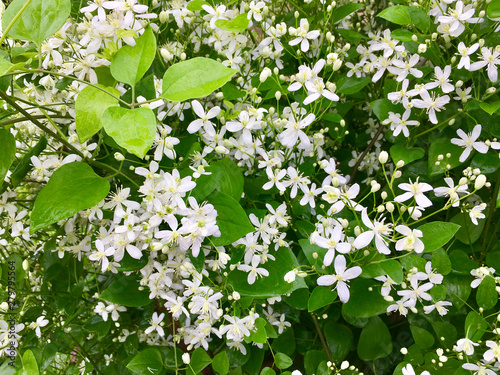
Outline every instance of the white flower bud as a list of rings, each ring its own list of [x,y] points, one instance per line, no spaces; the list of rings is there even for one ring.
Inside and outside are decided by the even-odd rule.
[[[276,91],[275,93],[275,97],[278,102],[281,98],[282,94],[280,91]]]
[[[406,163],[402,160],[399,160],[396,165],[397,168],[402,168],[405,164]]]
[[[124,161],[125,159],[125,158],[121,153],[117,152],[114,153],[114,158],[118,161]]]
[[[401,177],[402,176],[402,172],[398,170],[396,171],[395,171],[393,176],[394,176],[395,179],[397,179]]]
[[[285,274],[284,279],[287,283],[293,283],[295,280],[296,275],[295,270],[291,270]]]
[[[236,291],[235,290],[232,294],[233,299],[237,301],[238,300],[241,298],[240,294]]]
[[[384,200],[386,199],[388,195],[387,192],[383,191],[381,194],[381,198]]]
[[[22,264],[22,267],[24,271],[27,271],[29,268],[29,263],[28,259],[25,259]]]
[[[272,74],[272,72],[269,68],[265,67],[262,71],[259,77],[259,79],[261,83],[266,81]]]
[[[392,202],[388,202],[387,204],[386,202],[386,207],[387,211],[391,213],[394,212],[395,207],[393,203]]]
[[[474,188],[477,190],[481,189],[485,184],[486,182],[486,176],[482,174],[480,174],[476,179],[475,181]]]
[[[184,353],[182,356],[182,360],[186,365],[189,364],[190,364],[190,357],[189,353]]]
[[[418,53],[425,53],[427,50],[427,45],[425,44],[419,44],[418,49]]]
[[[462,80],[458,80],[455,84],[456,89],[457,88],[461,88],[463,86],[464,82]]]
[[[381,151],[383,152],[380,152],[378,159],[381,164],[385,164],[387,162],[389,154],[385,151]]]
[[[164,23],[168,22],[169,18],[169,13],[165,11],[161,11],[159,17],[160,23]]]
[[[496,89],[495,87],[491,87],[487,89],[486,92],[490,94],[495,93]]]
[[[378,191],[379,189],[380,191],[381,185],[377,183],[376,183],[374,184],[373,184],[371,188],[371,192],[374,193]]]
[[[346,370],[349,366],[349,362],[347,361],[343,361],[341,364],[341,370]]]
[[[226,154],[228,151],[226,147],[222,146],[217,146],[216,145],[215,150],[218,154]]]
[[[359,226],[357,226],[354,228],[354,232],[356,236],[359,236],[361,234],[361,230]]]
[[[418,40],[418,39],[417,35],[413,34],[411,38],[413,42],[417,42]]]

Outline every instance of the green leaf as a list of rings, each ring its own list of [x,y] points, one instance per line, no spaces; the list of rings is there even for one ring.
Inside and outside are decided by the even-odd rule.
[[[229,371],[229,362],[227,354],[225,351],[222,351],[213,358],[212,363],[212,367],[214,371],[220,375],[227,375]]]
[[[0,129],[0,145],[2,146],[0,149],[0,188],[3,183],[9,169],[12,163],[15,159],[16,148],[16,144],[14,136],[8,130],[4,129]]]
[[[400,106],[393,104],[390,100],[386,99],[378,99],[369,103],[370,106],[373,112],[381,122],[389,118],[389,112],[398,113],[400,112]],[[392,157],[392,152],[391,155]]]
[[[213,192],[207,199],[208,202],[213,205],[217,213],[217,224],[221,233],[220,237],[212,237],[212,243],[216,246],[224,246],[229,245],[251,232],[254,231],[254,227],[250,222],[246,214],[238,202],[230,196],[221,192]]]
[[[431,20],[427,13],[422,9],[414,6],[410,6],[407,10],[413,24],[419,29],[424,32],[424,33],[429,31],[431,23]]]
[[[432,321],[431,324],[435,332],[438,339],[438,342],[441,348],[445,346],[451,347],[452,345],[456,344],[457,330],[454,325],[447,322],[436,321]]]
[[[291,366],[292,366],[293,362],[292,359],[285,354],[283,353],[276,353],[274,357],[274,361],[278,369],[285,369]]]
[[[203,10],[202,6],[205,5],[210,5],[209,3],[203,0],[192,0],[187,4],[186,8],[190,11],[194,12],[195,11],[201,11]]]
[[[486,257],[486,264],[490,267],[494,268],[497,271],[494,271],[498,274],[500,274],[500,253],[499,251],[495,251],[495,252],[488,253]]]
[[[276,373],[273,369],[269,367],[266,367],[261,370],[260,375],[276,375]]]
[[[419,256],[412,254],[410,254],[399,259],[403,267],[406,271],[410,271],[414,267],[423,272],[425,270],[425,266],[427,262],[428,261]]]
[[[497,304],[498,300],[498,294],[496,290],[496,284],[494,278],[490,276],[486,276],[478,287],[476,295],[476,300],[479,306],[486,310],[493,308]]]
[[[105,92],[92,86],[87,86],[79,93],[75,103],[75,116],[76,130],[81,143],[87,140],[99,131],[102,127],[102,123],[101,119],[105,110],[109,107],[118,105],[118,100]],[[117,97],[120,97],[120,92],[114,88],[97,85]]]
[[[486,174],[493,173],[500,168],[500,158],[496,155],[491,154],[493,153],[488,153],[484,154],[478,153],[473,158],[470,164],[471,168],[479,168],[482,173]]]
[[[323,260],[327,250],[316,245],[310,243],[309,239],[299,239],[299,243],[310,265],[320,269],[323,264]],[[316,259],[314,254],[318,254],[317,255]],[[310,229],[314,230],[314,227]]]
[[[191,354],[190,368],[189,366],[186,371],[186,375],[194,375],[199,373],[207,366],[213,361],[203,348],[199,347]]]
[[[149,294],[147,290],[139,290],[140,285],[137,275],[130,275],[128,276],[122,276],[112,283],[103,291],[99,297],[101,299],[124,306],[135,307],[148,305],[151,301],[149,298]]]
[[[449,274],[444,277],[442,285],[445,287],[450,300],[453,304],[453,306],[459,309],[463,306],[469,297],[471,292],[471,288],[470,284],[471,280],[471,277],[466,277],[459,275]]]
[[[425,155],[425,151],[421,148],[417,147],[411,148],[407,148],[399,144],[395,144],[390,149],[390,154],[392,159],[395,164],[402,160],[403,160],[406,165],[416,160],[420,159]]]
[[[451,143],[449,138],[440,138],[433,141],[432,142],[429,149],[428,167],[428,171],[429,177],[432,177],[444,174],[445,169],[444,167],[448,164],[453,168],[454,168],[461,164],[459,158],[463,150],[462,148]],[[440,165],[436,165],[439,155],[443,155],[444,159],[440,161]],[[447,152],[451,154],[450,158],[446,157]]]
[[[392,352],[392,340],[391,335],[385,323],[377,316],[371,318],[366,326],[362,330],[359,339],[357,349],[358,356],[363,360],[367,361],[371,361],[376,359],[385,357]]]
[[[344,313],[353,317],[364,318],[372,317],[386,312],[387,308],[390,303],[383,298],[378,287],[378,283],[368,279],[357,278],[350,282],[350,300],[342,306],[342,310]],[[370,292],[369,288],[373,288]]]
[[[10,70],[14,65],[5,59],[4,58],[0,58],[0,76],[2,76]]]
[[[26,350],[23,355],[22,358],[22,370],[17,372],[16,374],[21,375],[39,375],[39,370],[36,359],[32,351],[30,350]]]
[[[465,326],[464,330],[467,338],[475,342],[479,341],[485,332],[488,327],[488,324],[484,318],[475,311],[470,311],[467,316],[465,322]]]
[[[323,329],[325,340],[332,357],[334,363],[341,363],[349,353],[353,342],[353,334],[351,330],[348,326],[329,321],[324,325]]]
[[[456,274],[466,275],[470,275],[470,271],[477,268],[477,264],[474,260],[470,259],[468,255],[464,251],[460,250],[453,250],[449,255],[450,260],[452,265],[452,271]]]
[[[147,257],[141,257],[140,259],[136,259],[132,257],[126,252],[124,255],[123,259],[119,261],[120,266],[115,268],[119,271],[122,272],[129,272],[142,269],[144,267],[148,264],[149,258]]]
[[[351,95],[359,92],[371,82],[371,77],[364,77],[360,78],[354,77],[341,77],[337,83],[337,88],[336,93],[339,94]]]
[[[317,310],[334,302],[337,297],[337,292],[330,287],[321,286],[317,286],[313,291],[310,296],[308,302],[308,311],[311,312]]]
[[[448,255],[445,250],[441,248],[433,252],[432,257],[432,267],[439,273],[443,275],[446,275],[450,273],[452,268],[451,266],[451,262]]]
[[[231,79],[233,75],[237,73],[237,70],[231,69],[220,63],[214,60],[202,57],[197,57],[192,59],[180,62],[173,65],[166,71],[163,80],[163,92],[161,97],[173,101],[179,102],[195,98],[200,98],[208,96],[214,91],[222,86]]]
[[[24,155],[19,163],[16,167],[11,176],[11,183],[13,187],[17,187],[22,180],[31,169],[31,156],[38,156],[44,150],[47,145],[47,139],[43,136],[41,136],[37,144],[26,153]]]
[[[143,375],[160,374],[163,369],[163,364],[161,352],[158,349],[150,347],[143,350],[136,355],[132,359],[126,366],[127,368],[135,374]]]
[[[71,0],[33,0],[27,7],[16,21],[8,34],[10,38],[33,41],[39,47],[44,40],[59,31],[70,16],[71,4]],[[4,31],[26,3],[26,0],[15,0],[9,5],[2,18],[2,27]]]
[[[408,10],[408,6],[397,5],[386,8],[380,12],[377,16],[386,20],[393,23],[400,25],[409,25],[412,20]]]
[[[492,0],[488,5],[486,12],[488,17],[491,18],[496,18],[500,17],[500,0]]]
[[[98,176],[89,165],[82,162],[73,162],[62,166],[54,172],[46,185],[40,192],[35,201],[31,217],[30,234],[38,230],[49,225],[70,217],[82,210],[93,207],[106,197],[110,188],[109,182],[105,179]]]
[[[414,34],[410,31],[406,29],[401,28],[399,29],[393,30],[391,33],[391,38],[405,42],[410,42],[412,41],[412,37]]]
[[[107,134],[113,138],[119,146],[124,147],[126,150],[140,158],[144,158],[146,154],[153,144],[156,133],[156,117],[153,111],[148,108],[142,108],[128,109],[120,107],[108,107],[104,112],[102,116],[102,124]]]
[[[425,349],[430,348],[434,343],[434,337],[431,333],[424,329],[415,325],[411,324],[410,329],[416,345],[418,345],[420,348]]]
[[[471,222],[470,216],[464,212],[457,214],[450,219],[450,222],[455,223],[461,226],[460,229],[456,234],[456,238],[460,241],[465,244],[471,244],[477,241],[481,236],[483,229],[485,225],[486,219],[478,219],[478,226]]]
[[[297,277],[293,283],[289,283],[284,280],[284,275],[289,271],[299,266],[297,259],[291,250],[287,248],[280,248],[278,251],[270,253],[275,257],[275,261],[269,261],[258,266],[268,270],[269,276],[263,278],[259,278],[250,286],[247,281],[248,273],[237,270],[232,271],[228,277],[228,282],[243,296],[248,296],[262,298],[270,298],[293,292],[294,290],[307,287],[303,278]]]
[[[239,89],[233,84],[229,82],[227,83],[221,87],[221,90],[224,96],[224,99],[226,99],[230,101],[233,100],[244,97],[245,96],[245,92]]]
[[[113,77],[118,81],[133,86],[142,78],[152,64],[156,54],[156,39],[154,34],[152,28],[148,26],[140,37],[135,39],[136,45],[134,46],[124,45],[118,50],[111,60],[110,71]]]
[[[392,259],[390,259],[380,263],[381,268],[384,270],[387,275],[391,277],[392,280],[399,284],[403,281],[403,270],[401,264],[401,263],[396,260]]]
[[[316,374],[316,371],[319,365],[322,361],[327,361],[328,359],[327,355],[326,355],[325,351],[321,350],[310,350],[308,351],[307,351],[304,357],[304,365],[306,372],[307,375],[311,375]]]
[[[226,31],[240,33],[244,31],[249,25],[249,21],[246,13],[242,13],[234,18],[235,19],[229,20],[219,19],[215,21],[215,26],[221,29]]]
[[[418,227],[417,229],[421,230],[423,234],[422,240],[425,246],[424,251],[427,252],[431,252],[436,250],[442,247],[452,239],[455,234],[460,229],[460,225],[454,223],[446,222],[433,221],[433,222],[424,224]]]
[[[499,108],[500,110],[500,101],[495,101],[497,102],[489,103],[485,103],[483,102],[479,104],[480,108],[482,109],[490,115],[493,115]]]
[[[358,43],[362,39],[367,39],[367,37],[356,31],[348,29],[337,29],[336,31],[346,40],[352,43]]]
[[[343,19],[352,13],[356,11],[365,6],[365,4],[357,3],[349,3],[347,4],[342,6],[334,9],[332,20],[331,19],[332,24],[333,24]]]
[[[244,183],[244,179],[242,171],[230,158],[226,158],[213,162],[205,170],[212,173],[209,175],[202,175],[196,181],[197,186],[192,190],[192,194],[198,201],[202,201],[206,197],[215,190],[226,194],[238,201],[240,200],[243,192]]]

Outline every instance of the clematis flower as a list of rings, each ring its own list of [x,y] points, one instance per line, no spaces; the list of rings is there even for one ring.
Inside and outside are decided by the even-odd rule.
[[[348,269],[346,267],[346,258],[342,255],[338,255],[335,259],[334,266],[335,270],[335,274],[331,275],[325,275],[318,277],[317,284],[321,286],[328,286],[332,285],[336,283],[335,289],[337,290],[338,295],[341,302],[345,303],[349,300],[350,296],[349,290],[348,281],[357,277],[361,274],[362,270],[359,266],[352,267]]]
[[[388,237],[392,232],[391,223],[385,224],[385,217],[380,221],[376,220],[372,223],[368,217],[366,207],[362,212],[362,222],[370,229],[360,234],[354,241],[353,245],[356,249],[360,249],[365,247],[369,245],[371,241],[375,238],[375,245],[378,251],[383,254],[390,254],[390,250],[387,245]]]
[[[422,183],[418,182],[418,176],[416,182],[412,183],[411,178],[409,183],[404,183],[397,185],[401,190],[407,191],[401,195],[397,196],[394,200],[399,203],[404,202],[412,198],[416,201],[417,205],[424,208],[432,206],[432,202],[424,194],[425,192],[433,190],[432,186],[426,183]]]
[[[452,138],[450,143],[457,145],[461,147],[465,147],[465,149],[460,156],[459,159],[460,162],[464,162],[469,156],[473,148],[474,149],[479,152],[484,154],[488,151],[488,147],[485,143],[476,141],[481,134],[481,130],[482,128],[480,124],[477,124],[471,133],[466,134],[463,130],[459,129],[457,131],[457,135],[461,138]]]

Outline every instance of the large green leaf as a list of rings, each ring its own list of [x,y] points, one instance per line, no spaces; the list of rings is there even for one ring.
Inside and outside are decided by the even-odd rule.
[[[231,69],[216,61],[208,58],[201,57],[198,57],[172,65],[166,72],[163,79],[163,90],[162,97],[172,101],[179,102],[195,98],[199,98],[207,96],[230,80],[237,70]]]
[[[220,160],[212,162],[205,170],[212,173],[209,175],[202,175],[196,180],[197,186],[193,189],[192,194],[198,201],[202,201],[206,197],[215,190],[226,194],[238,201],[240,200],[243,191],[244,181],[242,170],[229,158],[225,158]]]
[[[461,226],[456,235],[457,239],[465,244],[471,244],[475,242],[480,239],[486,222],[485,218],[477,220],[478,224],[476,225],[472,222],[469,215],[465,212],[461,213],[458,213],[450,219],[450,222]]]
[[[423,349],[425,349],[431,347],[434,343],[434,336],[428,331],[418,326],[411,324],[410,327],[411,332],[414,339],[415,343]]]
[[[215,21],[215,26],[223,30],[227,31],[240,33],[244,31],[249,25],[249,21],[246,13],[242,13],[234,18],[235,19],[229,20],[219,19]]]
[[[4,58],[0,58],[0,76],[2,76],[10,70],[14,65],[5,59]]]
[[[213,357],[212,363],[212,367],[214,371],[220,375],[226,375],[229,371],[229,362],[227,354],[225,351],[223,351]]]
[[[337,84],[337,94],[351,95],[359,92],[371,82],[371,77],[364,77],[360,78],[354,77],[341,77]]]
[[[423,235],[421,239],[425,246],[424,251],[427,252],[431,252],[438,249],[442,247],[452,239],[456,232],[460,229],[460,225],[454,223],[434,221],[435,222],[428,223],[421,225],[418,229],[422,231]]]
[[[349,353],[353,342],[353,334],[351,330],[348,326],[336,323],[332,321],[328,321],[323,328],[324,336],[329,350],[332,356],[333,361],[336,363],[342,362]]]
[[[36,198],[31,216],[30,232],[32,233],[44,227],[70,217],[82,210],[93,207],[106,197],[110,188],[109,182],[105,179],[98,176],[89,165],[81,162],[73,162],[62,166],[54,172],[46,185],[40,192]]]
[[[390,154],[395,164],[402,159],[406,165],[414,161],[422,158],[425,154],[424,149],[417,147],[411,148],[407,148],[401,145],[397,144],[390,147]]]
[[[386,20],[393,23],[400,25],[409,25],[412,21],[411,17],[408,11],[408,7],[401,5],[397,5],[395,6],[387,7],[379,13],[378,12],[377,16]]]
[[[101,294],[99,298],[106,301],[120,305],[132,307],[144,306],[150,304],[149,294],[147,290],[139,290],[140,285],[138,277],[134,275],[125,276],[123,275],[107,287]]]
[[[370,319],[367,325],[362,330],[359,339],[357,349],[358,356],[363,360],[367,361],[371,361],[376,359],[385,357],[392,352],[392,339],[389,330],[384,322],[377,316]]]
[[[148,108],[142,108],[128,109],[120,107],[108,107],[104,112],[102,116],[102,124],[107,134],[113,138],[119,146],[121,146],[131,153],[141,158],[143,158],[152,146],[156,133],[156,117],[153,111]]]
[[[186,375],[194,375],[199,373],[207,366],[213,361],[203,348],[199,347],[191,355],[191,360],[190,365],[186,371]]]
[[[379,283],[375,281],[367,279],[357,278],[350,282],[350,300],[342,306],[342,311],[353,317],[364,318],[368,318],[385,313],[390,303],[383,298],[378,287]]]
[[[365,4],[359,3],[348,3],[344,5],[336,8],[334,8],[332,20],[332,24],[337,22],[341,20],[349,15],[354,12],[365,6]]]
[[[87,140],[99,131],[102,127],[102,123],[101,119],[105,110],[109,107],[118,105],[118,99],[95,87],[91,86],[87,86],[79,93],[75,103],[75,116],[76,130],[81,143]],[[110,87],[99,86],[118,98],[120,95],[120,91]]]
[[[334,302],[337,297],[337,292],[330,287],[322,286],[317,286],[313,291],[310,296],[308,302],[308,311],[312,312],[320,308],[328,305]]]
[[[135,374],[144,375],[158,375],[162,373],[163,368],[163,364],[161,352],[155,348],[151,347],[143,350],[133,357],[126,367]]]
[[[59,31],[70,16],[71,4],[71,0],[33,0],[31,2],[16,21],[8,34],[11,38],[31,41],[40,46],[45,39]],[[26,3],[26,0],[15,0],[9,5],[2,18],[2,27],[4,31],[10,23],[20,11]]]
[[[483,279],[477,290],[476,299],[478,306],[483,308],[486,310],[493,308],[497,304],[498,300],[498,294],[496,290],[496,284],[494,278],[490,276],[488,276]]]
[[[489,18],[496,18],[500,17],[500,0],[492,0],[488,5],[487,10],[487,14]]]
[[[488,324],[484,318],[475,311],[470,311],[467,316],[465,321],[465,325],[464,329],[466,337],[475,342],[481,339],[483,335],[488,327]]]
[[[217,216],[216,220],[221,234],[219,237],[212,237],[212,243],[216,246],[226,246],[236,241],[254,230],[254,226],[250,222],[245,212],[238,202],[230,196],[224,193],[216,191],[209,195],[207,201],[212,204],[217,212]]]
[[[23,355],[22,358],[22,369],[17,372],[16,371],[16,375],[39,375],[39,370],[37,362],[35,357],[32,351],[30,350],[26,350]]]
[[[135,39],[137,45],[133,46],[125,45],[118,50],[111,60],[110,70],[113,77],[118,81],[133,86],[142,78],[152,64],[156,54],[156,39],[152,30],[151,27],[147,27],[142,35]]]
[[[449,299],[453,304],[453,306],[459,309],[464,305],[468,298],[471,292],[471,288],[470,283],[472,278],[470,277],[452,274],[449,274],[444,277],[442,286],[443,284],[446,288]]]
[[[16,144],[14,136],[8,130],[4,129],[0,129],[0,146],[1,144],[0,153],[0,187],[2,186],[3,182],[8,171],[12,163],[15,159],[16,148]]]
[[[275,257],[274,261],[270,260],[264,264],[258,266],[268,270],[269,276],[263,278],[259,278],[250,286],[247,281],[248,273],[237,270],[232,271],[228,277],[228,281],[241,295],[262,298],[269,298],[279,296],[290,293],[295,290],[301,288],[307,288],[303,278],[297,277],[293,283],[289,283],[284,280],[284,275],[289,271],[299,266],[298,262],[292,251],[288,248],[281,248],[276,251],[269,253]]]

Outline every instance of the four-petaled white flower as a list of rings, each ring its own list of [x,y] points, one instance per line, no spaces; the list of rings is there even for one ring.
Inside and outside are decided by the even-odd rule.
[[[166,314],[162,313],[159,315],[155,312],[154,312],[151,319],[151,326],[146,329],[144,333],[148,334],[156,330],[159,335],[163,337],[164,335],[164,331],[160,324],[161,324],[163,319],[165,315]]]
[[[309,31],[309,23],[307,19],[304,18],[300,20],[300,26],[296,29],[292,27],[289,28],[289,34],[297,37],[288,43],[292,46],[294,46],[300,43],[301,45],[301,50],[306,53],[309,49],[309,40],[313,40],[318,38],[321,32],[318,30]]]
[[[201,128],[210,136],[215,136],[216,132],[214,127],[214,123],[209,120],[216,117],[220,113],[221,109],[217,106],[213,107],[206,113],[203,107],[197,100],[193,100],[191,104],[193,110],[199,119],[192,121],[189,125],[187,129],[188,133],[193,133],[197,132]]]
[[[485,143],[476,141],[481,134],[481,130],[482,128],[480,124],[478,124],[474,127],[472,132],[467,134],[461,129],[457,129],[457,135],[461,138],[452,138],[450,142],[461,147],[465,147],[465,149],[460,156],[459,159],[460,162],[464,162],[469,156],[473,148],[474,149],[479,152],[484,154],[488,151],[488,147]]]
[[[424,244],[420,237],[424,237],[422,231],[417,229],[413,229],[413,230],[408,227],[404,225],[399,225],[394,228],[398,233],[403,234],[405,237],[397,241],[395,246],[396,250],[400,251],[404,250],[409,251],[413,250],[417,253],[422,253],[424,249]]]
[[[410,183],[404,183],[397,185],[401,190],[407,191],[401,195],[397,196],[394,200],[399,203],[404,202],[412,198],[414,199],[417,205],[424,208],[432,206],[432,202],[424,194],[425,192],[433,190],[432,185],[425,183],[420,183],[417,176],[417,179],[413,184],[410,178]]]
[[[334,266],[335,270],[335,274],[331,275],[325,275],[318,277],[317,284],[321,286],[328,286],[332,285],[336,283],[335,289],[337,290],[338,295],[341,302],[346,303],[349,299],[350,295],[349,290],[348,281],[357,277],[361,274],[362,270],[359,266],[352,267],[348,269],[346,267],[346,258],[342,255],[338,255],[335,259]]]
[[[356,249],[360,249],[365,247],[369,245],[371,241],[375,238],[375,245],[378,251],[383,254],[390,254],[391,252],[387,245],[387,238],[392,232],[391,223],[385,224],[385,217],[380,221],[376,220],[372,223],[368,217],[366,207],[362,212],[362,222],[370,229],[360,234],[354,241],[353,245]]]
[[[247,281],[250,285],[254,283],[258,276],[265,276],[265,277],[269,276],[269,271],[264,268],[258,268],[258,267],[261,262],[261,257],[258,255],[254,255],[252,258],[251,265],[243,264],[238,266],[237,269],[246,272],[248,272],[248,276]]]

